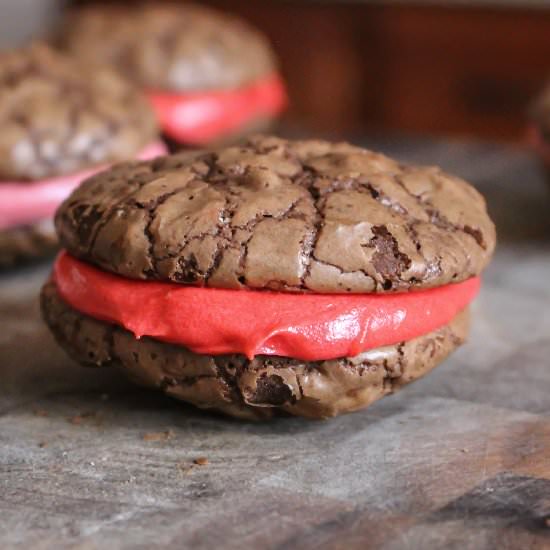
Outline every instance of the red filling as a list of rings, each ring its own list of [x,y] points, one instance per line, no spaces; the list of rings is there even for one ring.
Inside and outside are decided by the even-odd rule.
[[[410,340],[433,331],[447,324],[475,298],[480,286],[480,278],[473,278],[464,282],[428,290],[386,295],[364,294],[303,294],[221,289],[185,286],[174,283],[131,280],[99,270],[62,252],[55,263],[54,276],[59,293],[73,308],[94,318],[120,325],[133,333],[137,338],[148,336],[164,341],[182,345],[197,353],[212,355],[238,353],[252,358],[259,354],[283,356],[311,361],[353,356],[371,349]]]
[[[276,73],[239,89],[185,94],[156,91],[150,91],[148,94],[164,132],[170,137],[178,142],[204,145],[237,131],[247,124],[255,120],[276,115],[283,110],[287,103],[287,97],[282,79]]]

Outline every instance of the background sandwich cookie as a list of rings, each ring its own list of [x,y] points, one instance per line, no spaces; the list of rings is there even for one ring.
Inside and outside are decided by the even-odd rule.
[[[541,92],[541,93],[531,107],[530,116],[529,139],[531,143],[543,164],[546,170],[548,182],[550,183],[550,84]]]
[[[28,48],[0,54],[0,266],[8,266],[22,260],[45,255],[57,245],[52,220],[55,210],[83,179],[115,162],[136,158],[149,159],[164,153],[166,148],[158,140],[158,131],[153,114],[145,98],[117,75],[105,70],[88,71],[42,45],[34,45]]]
[[[482,198],[470,185],[435,168],[405,167],[384,156],[354,146],[317,141],[292,142],[259,136],[241,147],[176,155],[142,163],[126,163],[86,181],[60,208],[55,223],[65,250],[58,258],[53,275],[41,294],[44,317],[62,346],[85,365],[118,365],[136,380],[204,408],[211,408],[242,417],[270,417],[278,411],[317,418],[359,409],[430,370],[463,341],[467,333],[468,306],[479,291],[479,275],[490,260],[495,244],[495,231]]]
[[[184,3],[177,5],[148,2],[126,7],[120,6],[93,5],[74,11],[67,19],[57,38],[58,45],[78,58],[97,63],[108,63],[146,91],[154,107],[164,132],[170,140],[184,144],[203,145],[233,139],[264,127],[280,113],[286,104],[286,93],[270,46],[264,36],[239,19],[201,6]]]

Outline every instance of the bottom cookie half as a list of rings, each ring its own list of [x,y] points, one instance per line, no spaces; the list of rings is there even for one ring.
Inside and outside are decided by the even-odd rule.
[[[41,299],[43,315],[59,343],[73,358],[87,366],[115,366],[124,370],[132,380],[140,384],[160,389],[169,395],[205,409],[213,409],[235,417],[254,419],[265,419],[281,413],[312,418],[325,418],[360,409],[422,376],[432,369],[464,341],[468,331],[468,311],[461,313],[448,325],[436,331],[411,341],[366,352],[356,357],[325,361],[309,362],[280,357],[258,356],[252,360],[240,355],[212,356],[196,354],[181,346],[166,343],[150,338],[137,339],[129,332],[116,326],[90,318],[73,309],[61,299],[52,281],[43,287]]]
[[[47,220],[36,224],[0,230],[0,269],[4,269],[19,264],[45,257],[52,254],[57,250],[58,244],[52,220]]]

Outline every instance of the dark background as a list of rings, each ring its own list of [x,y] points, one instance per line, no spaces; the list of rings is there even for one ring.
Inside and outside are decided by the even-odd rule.
[[[246,17],[270,36],[280,56],[282,69],[288,81],[292,103],[285,120],[287,127],[328,134],[349,136],[393,132],[411,134],[464,136],[513,141],[524,140],[528,104],[550,76],[550,2],[538,0],[459,0],[384,2],[355,1],[209,0],[204,2]],[[21,36],[29,37],[31,21],[41,18],[47,22],[53,21],[62,4],[61,0],[0,0],[0,43],[4,42],[20,27],[29,27]],[[68,0],[65,4],[85,3]]]
[[[526,106],[550,75],[550,9],[519,7],[506,3],[491,8],[474,3],[459,6],[444,2],[427,5],[378,3],[249,1],[214,0],[208,3],[241,13],[268,33],[277,47],[292,95],[291,118],[317,130],[352,133],[368,130],[396,130],[404,132],[477,136],[496,139],[517,140],[524,138]]]

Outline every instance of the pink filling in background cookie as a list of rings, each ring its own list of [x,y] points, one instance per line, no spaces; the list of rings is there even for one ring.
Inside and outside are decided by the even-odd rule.
[[[148,336],[167,342],[182,345],[194,352],[205,355],[242,354],[252,359],[255,355],[274,355],[312,361],[355,356],[362,352],[414,339],[448,324],[473,301],[480,288],[480,279],[476,277],[463,282],[431,289],[394,294],[307,294],[249,290],[233,290],[186,286],[174,283],[132,280],[108,273],[76,259],[63,251],[57,258],[54,268],[54,279],[60,296],[75,309],[94,318],[124,327],[138,338]]]
[[[257,119],[274,116],[281,112],[287,104],[287,97],[282,78],[275,73],[265,78],[236,90],[230,90],[182,94],[157,91],[149,91],[148,96],[153,106],[164,132],[178,142],[204,145],[237,131]]]
[[[35,222],[52,217],[56,209],[67,196],[85,179],[105,169],[106,165],[105,165],[63,176],[30,182],[0,182],[0,230]],[[166,147],[160,142],[154,142],[143,149],[136,158],[140,160],[147,160],[167,153]]]

